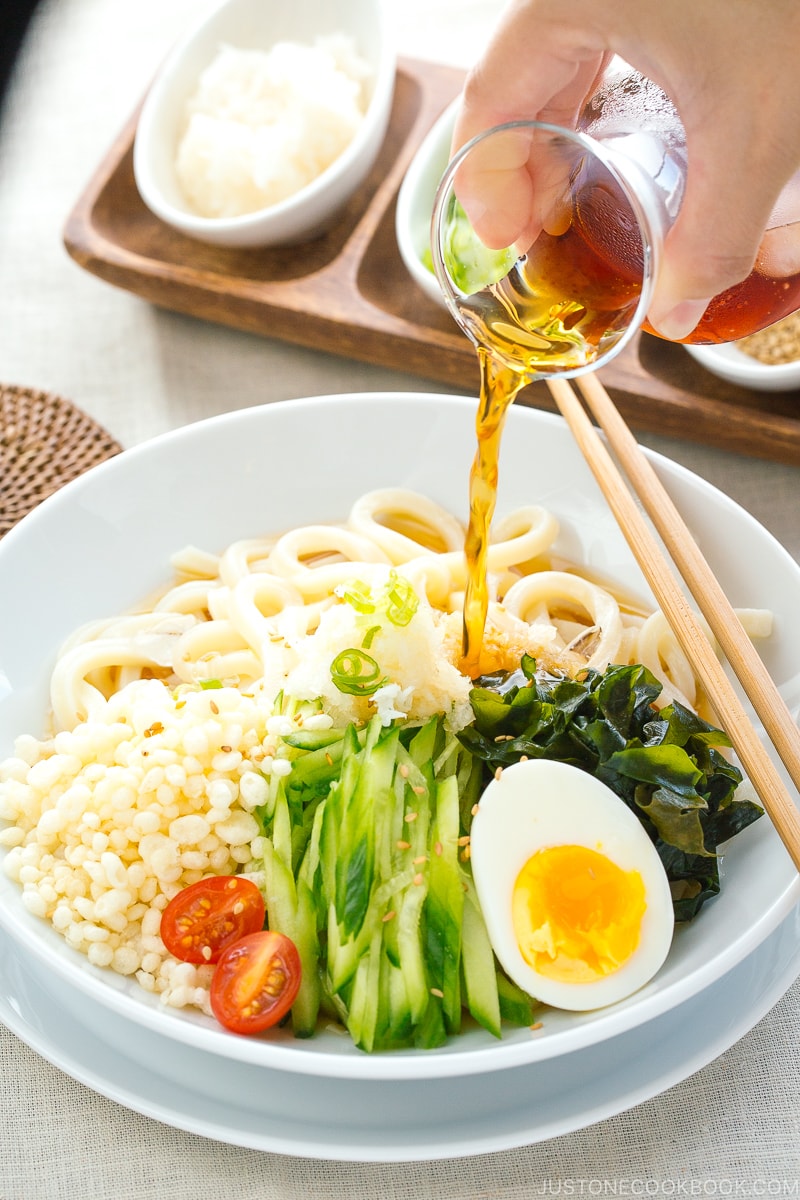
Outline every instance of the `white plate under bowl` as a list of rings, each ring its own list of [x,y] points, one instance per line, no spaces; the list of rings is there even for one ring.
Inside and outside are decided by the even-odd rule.
[[[342,518],[364,491],[394,485],[413,488],[465,516],[468,471],[474,452],[475,399],[416,393],[363,393],[298,400],[230,413],[162,436],[100,465],[44,502],[0,541],[0,756],[10,752],[16,733],[42,731],[52,661],[65,636],[89,619],[122,613],[169,580],[169,555],[188,543],[218,552],[232,541],[309,522]],[[0,871],[0,925],[60,981],[65,1006],[79,1004],[82,996],[139,1027],[213,1055],[293,1074],[349,1080],[433,1080],[493,1073],[573,1053],[642,1025],[696,995],[750,954],[769,936],[800,898],[800,878],[766,817],[739,835],[723,862],[723,891],[689,927],[679,930],[666,963],[655,979],[634,996],[612,1007],[583,1015],[550,1012],[539,1036],[513,1029],[500,1042],[475,1029],[439,1049],[365,1055],[333,1032],[297,1042],[286,1032],[249,1040],[231,1035],[200,1014],[167,1010],[133,981],[92,966],[47,925],[24,910],[18,887]],[[771,535],[734,502],[696,476],[656,455],[650,457],[735,606],[772,608],[776,630],[763,650],[768,667],[793,710],[800,706],[800,641],[796,636],[796,614],[800,605],[800,568]],[[621,535],[563,421],[555,416],[517,406],[510,411],[502,453],[498,515],[520,504],[543,503],[562,523],[557,549],[566,557],[643,595],[647,591]]]
[[[30,959],[0,930],[0,1020],[28,1045],[68,1075],[110,1099],[165,1124],[234,1145],[306,1158],[352,1161],[418,1161],[469,1156],[517,1148],[563,1135],[620,1113],[655,1096],[699,1070],[744,1036],[784,994],[800,972],[800,910],[795,909],[751,955],[698,995],[643,1026],[572,1055],[467,1079],[432,1081],[421,1087],[414,1081],[396,1081],[388,1088],[372,1081],[317,1080],[224,1061],[211,1073],[204,1053],[140,1029],[131,1057],[120,1048],[130,1045],[125,1019],[109,1012],[100,1037],[93,1022],[98,1006],[84,1007],[79,1014],[63,1012],[58,980],[42,964]]]

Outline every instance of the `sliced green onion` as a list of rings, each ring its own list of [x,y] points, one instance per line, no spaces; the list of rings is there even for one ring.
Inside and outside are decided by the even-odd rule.
[[[408,625],[419,607],[419,598],[409,581],[392,570],[390,574],[386,590],[386,616],[394,625],[402,627]]]
[[[376,606],[369,585],[359,580],[355,580],[341,591],[341,597],[359,613],[374,613]]]
[[[374,625],[367,629],[362,640],[362,646],[365,650],[370,648],[375,637],[381,630],[381,625]]]
[[[216,679],[201,680],[199,685],[202,690],[212,690],[221,689],[223,685],[220,680]]]
[[[341,692],[354,695],[371,695],[386,682],[376,661],[361,649],[351,648],[341,652],[331,664],[331,676],[335,685]]]

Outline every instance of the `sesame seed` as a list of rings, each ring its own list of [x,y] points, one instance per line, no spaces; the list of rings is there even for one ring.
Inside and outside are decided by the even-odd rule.
[[[404,820],[409,823],[415,821],[418,816],[418,812],[409,812],[405,814]]]
[[[434,851],[437,856],[441,856],[443,852],[443,847],[441,842],[437,841],[434,847]]]
[[[396,847],[401,850],[407,850],[411,848],[411,843],[407,841],[403,840],[398,840],[396,843]]]
[[[501,779],[503,772],[503,768],[499,765],[494,774],[494,778],[497,782]]]
[[[478,814],[479,808],[479,804],[477,803],[472,806],[471,810],[471,814],[473,817]]]
[[[412,787],[412,791],[413,791],[415,795],[425,795],[427,790],[425,786],[420,785]]]
[[[438,998],[443,999],[444,995],[443,991],[441,989],[434,987],[430,987],[430,994]]]
[[[401,764],[399,768],[399,772],[402,778],[408,778],[409,773],[409,769],[407,764]]]
[[[215,715],[219,715],[219,709],[215,701],[211,700],[210,703],[210,709]]]
[[[422,873],[418,873],[413,877],[412,883],[416,886],[421,886],[424,882],[424,877]]]
[[[470,835],[463,835],[457,839],[457,844],[460,846],[464,846],[470,844]]]
[[[422,854],[412,860],[412,864],[416,865],[424,863],[427,861],[427,855]]]
[[[534,1023],[529,1026],[531,1031],[536,1031],[543,1028],[543,1022],[539,1021]]]
[[[396,916],[396,910],[391,910],[383,915],[381,919],[383,923],[385,923],[391,920]]]

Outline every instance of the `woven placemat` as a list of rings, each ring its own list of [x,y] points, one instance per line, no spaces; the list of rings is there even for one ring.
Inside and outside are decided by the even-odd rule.
[[[122,448],[100,425],[69,401],[55,394],[30,388],[0,384],[0,538],[24,516],[55,491],[93,466],[119,453]]]

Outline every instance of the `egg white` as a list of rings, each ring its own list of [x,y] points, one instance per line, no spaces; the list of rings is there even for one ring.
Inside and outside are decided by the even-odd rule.
[[[578,1012],[614,1004],[638,990],[657,973],[669,951],[674,929],[674,916],[668,880],[657,852],[637,818],[614,792],[595,777],[567,764],[545,760],[530,760],[507,767],[486,788],[472,822],[470,847],[472,871],[489,938],[497,958],[510,978],[524,991],[548,1005]],[[591,982],[570,983],[543,976],[522,956],[512,922],[512,895],[518,874],[530,857],[540,848],[574,845],[595,849],[626,871],[637,870],[644,884],[646,909],[642,920],[640,941],[630,958],[613,973]]]

